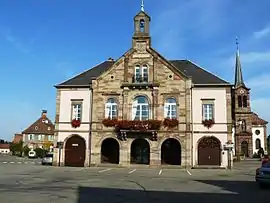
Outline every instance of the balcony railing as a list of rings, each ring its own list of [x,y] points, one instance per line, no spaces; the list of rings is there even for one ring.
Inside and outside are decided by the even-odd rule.
[[[134,75],[132,78],[132,82],[135,83],[148,83],[148,75],[143,75],[145,76],[139,75]]]

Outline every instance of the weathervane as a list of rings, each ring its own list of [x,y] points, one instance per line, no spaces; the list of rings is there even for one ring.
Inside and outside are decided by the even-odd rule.
[[[145,12],[144,11],[144,0],[142,0],[141,3],[141,11]]]

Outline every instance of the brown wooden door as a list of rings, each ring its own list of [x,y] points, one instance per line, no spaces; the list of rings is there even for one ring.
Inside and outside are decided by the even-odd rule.
[[[217,139],[213,137],[208,137],[210,138],[206,138],[202,139],[198,145],[198,165],[215,165],[219,166],[221,163],[221,156],[220,143]]]
[[[86,147],[85,140],[79,136],[75,135],[73,136],[67,140],[65,147],[65,166],[79,167],[83,167],[84,166],[85,158],[85,153]]]

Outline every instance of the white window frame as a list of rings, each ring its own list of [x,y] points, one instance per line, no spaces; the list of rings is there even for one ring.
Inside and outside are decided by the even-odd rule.
[[[72,121],[73,119],[80,120],[82,119],[82,103],[77,102],[73,102],[75,103],[72,103]]]
[[[149,102],[147,98],[148,97],[142,96],[138,96],[134,99],[132,107],[132,120],[149,120],[150,118],[150,107]],[[143,97],[144,98],[146,102],[144,103],[138,103],[138,101],[140,97]],[[146,107],[147,116],[143,115],[143,112],[146,111],[142,109],[145,107]],[[137,114],[139,111],[139,115],[137,117]]]
[[[34,135],[32,134],[28,134],[28,140],[34,140]]]
[[[105,118],[110,119],[117,119],[118,113],[118,106],[116,100],[113,98],[109,98],[111,99],[108,99],[105,105]]]
[[[203,120],[214,120],[214,104],[210,103],[203,103],[202,106]]]
[[[142,66],[136,65],[135,68],[135,72],[134,77],[135,75],[135,81],[137,81],[137,79],[138,73],[139,75],[142,79],[143,80],[146,75],[147,77],[147,82],[149,78],[149,72],[148,67],[146,64]],[[145,69],[146,71],[146,72],[144,71]],[[139,70],[138,72],[136,71]],[[145,82],[144,80],[143,82]]]
[[[177,117],[177,103],[175,98],[170,98],[166,99],[166,101],[164,107],[164,118],[172,119],[176,119]],[[173,100],[173,102],[168,102],[171,100]],[[175,112],[174,114],[172,113]]]

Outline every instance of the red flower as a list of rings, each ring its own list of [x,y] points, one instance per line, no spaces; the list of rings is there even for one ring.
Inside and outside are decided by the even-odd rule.
[[[116,119],[111,119],[107,118],[109,119],[104,119],[102,122],[103,125],[107,127],[115,127],[115,125],[117,125],[118,120]]]
[[[163,122],[163,124],[164,126],[169,128],[173,128],[177,126],[178,126],[179,122],[178,120],[174,118],[170,119],[169,118],[165,118]]]
[[[208,128],[208,129],[214,125],[214,121],[211,119],[207,120],[203,120],[202,123],[204,126]]]
[[[73,119],[71,123],[72,127],[75,128],[80,127],[81,123],[82,122],[78,119]]]

